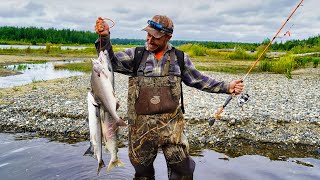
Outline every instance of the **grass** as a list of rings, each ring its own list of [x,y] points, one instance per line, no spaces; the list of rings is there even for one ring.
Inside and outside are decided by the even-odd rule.
[[[320,60],[320,58],[313,58],[312,62],[313,60],[313,68],[317,68]]]
[[[67,69],[71,71],[76,71],[87,72],[91,72],[91,63],[90,61],[86,61],[86,62],[77,63],[63,64],[55,64],[54,67],[56,69]]]
[[[255,54],[251,53],[247,53],[244,49],[239,48],[229,51],[224,51],[208,48],[198,44],[188,44],[177,47],[177,48],[186,52],[187,53],[198,70],[203,71],[211,71],[231,73],[235,74],[240,73],[246,73],[253,63],[261,53],[265,47],[261,45],[257,48],[257,52]],[[84,59],[97,56],[96,50],[93,46],[85,49],[61,49],[61,45],[46,44],[46,47],[42,49],[0,49],[0,54],[24,55],[18,58],[23,60],[14,60],[10,59],[7,61],[0,57],[0,65],[7,64],[12,61],[27,62],[33,61],[39,63],[44,62],[48,59],[62,60],[65,59],[80,58]],[[303,68],[313,64],[313,67],[318,67],[319,61],[319,57],[295,57],[290,54],[282,57],[277,60],[273,59],[268,59],[267,55],[263,55],[261,60],[259,63],[257,68],[253,69],[254,72],[271,72],[283,74],[286,74],[287,77],[291,77],[291,71],[297,68]],[[67,69],[73,71],[91,72],[91,62],[87,61],[83,63],[73,63],[69,64],[55,65],[55,69]],[[113,48],[115,52],[122,51],[128,48],[136,47],[132,45],[114,45]],[[38,57],[36,60],[33,58]]]
[[[20,64],[17,66],[17,70],[22,71],[20,70],[24,70],[28,68],[28,66],[24,64]]]
[[[258,68],[260,71],[267,72],[271,72],[279,74],[283,74],[289,79],[293,78],[292,77],[292,71],[296,69],[301,68],[312,67],[317,68],[319,60],[319,58],[317,57],[308,56],[298,57],[291,54],[286,54],[288,55],[283,56],[278,60],[264,60],[260,62],[259,63]]]

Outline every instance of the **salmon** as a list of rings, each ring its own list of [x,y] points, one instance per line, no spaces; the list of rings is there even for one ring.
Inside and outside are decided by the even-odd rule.
[[[114,85],[114,80],[113,71],[110,58],[109,59],[109,55],[106,55],[101,51],[99,55],[98,59],[91,59],[92,63],[91,85],[92,90],[95,98],[97,101],[101,102],[102,106],[109,112],[112,117],[116,122],[117,126],[126,126],[126,123],[117,115],[116,111],[118,106],[119,106],[117,101],[115,97],[114,88],[113,83]]]
[[[89,92],[87,97],[88,109],[89,128],[90,134],[90,146],[86,152],[85,151],[84,156],[88,155],[98,160],[98,164],[97,174],[98,176],[101,170],[105,166],[104,162],[102,158],[102,135],[101,122],[100,122],[96,113],[96,106],[98,105],[95,101],[91,93]]]

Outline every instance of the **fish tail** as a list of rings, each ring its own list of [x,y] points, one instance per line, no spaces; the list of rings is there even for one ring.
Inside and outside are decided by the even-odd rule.
[[[103,167],[106,167],[105,164],[103,160],[102,159],[98,166],[97,174],[98,176],[100,172]]]
[[[110,161],[109,166],[108,164],[107,172],[110,172],[110,170],[116,167],[124,166],[124,163],[120,160],[118,159],[114,161]]]

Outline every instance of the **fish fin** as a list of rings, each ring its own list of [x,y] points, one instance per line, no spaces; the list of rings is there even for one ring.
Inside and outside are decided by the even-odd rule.
[[[119,126],[127,126],[127,125],[124,121],[123,119],[119,118],[119,120],[117,120],[116,125]]]
[[[92,91],[91,93],[89,90],[87,98],[89,102],[90,102],[95,106],[99,106],[95,99],[94,98],[93,93],[92,95]]]
[[[90,143],[90,146],[85,152],[83,155],[84,156],[90,156],[96,159],[98,158],[94,155],[93,148],[93,147]]]
[[[119,100],[118,102],[117,100],[116,107],[116,109],[117,111],[120,106]]]
[[[98,166],[97,173],[98,176],[100,172],[103,167],[106,167],[104,162],[102,159]]]
[[[116,160],[111,162],[110,160],[109,164],[107,168],[107,172],[110,172],[110,170],[116,167],[120,167],[125,165],[124,164],[121,160]]]

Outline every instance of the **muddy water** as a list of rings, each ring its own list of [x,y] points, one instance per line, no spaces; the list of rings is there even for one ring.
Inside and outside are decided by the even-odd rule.
[[[95,159],[82,155],[89,146],[89,142],[82,142],[71,144],[57,142],[44,138],[20,138],[22,134],[8,134],[0,133],[0,179],[5,180],[28,179],[32,180],[41,179],[119,179],[124,180],[133,178],[134,170],[129,161],[128,156],[127,148],[120,148],[119,155],[120,159],[126,164],[124,167],[113,169],[109,174],[103,169],[98,177],[96,174],[97,163]],[[212,150],[205,150],[198,156],[192,156],[196,163],[196,168],[194,176],[195,180],[218,179],[229,180],[240,179],[302,179],[306,180],[310,179],[320,179],[320,160],[313,158],[291,158],[280,161],[274,161],[266,157],[258,155],[245,155],[235,158],[231,158],[224,154],[216,152]],[[156,180],[163,180],[167,179],[167,171],[163,154],[159,152],[155,162]],[[106,163],[110,160],[110,155],[104,152],[103,158]]]

